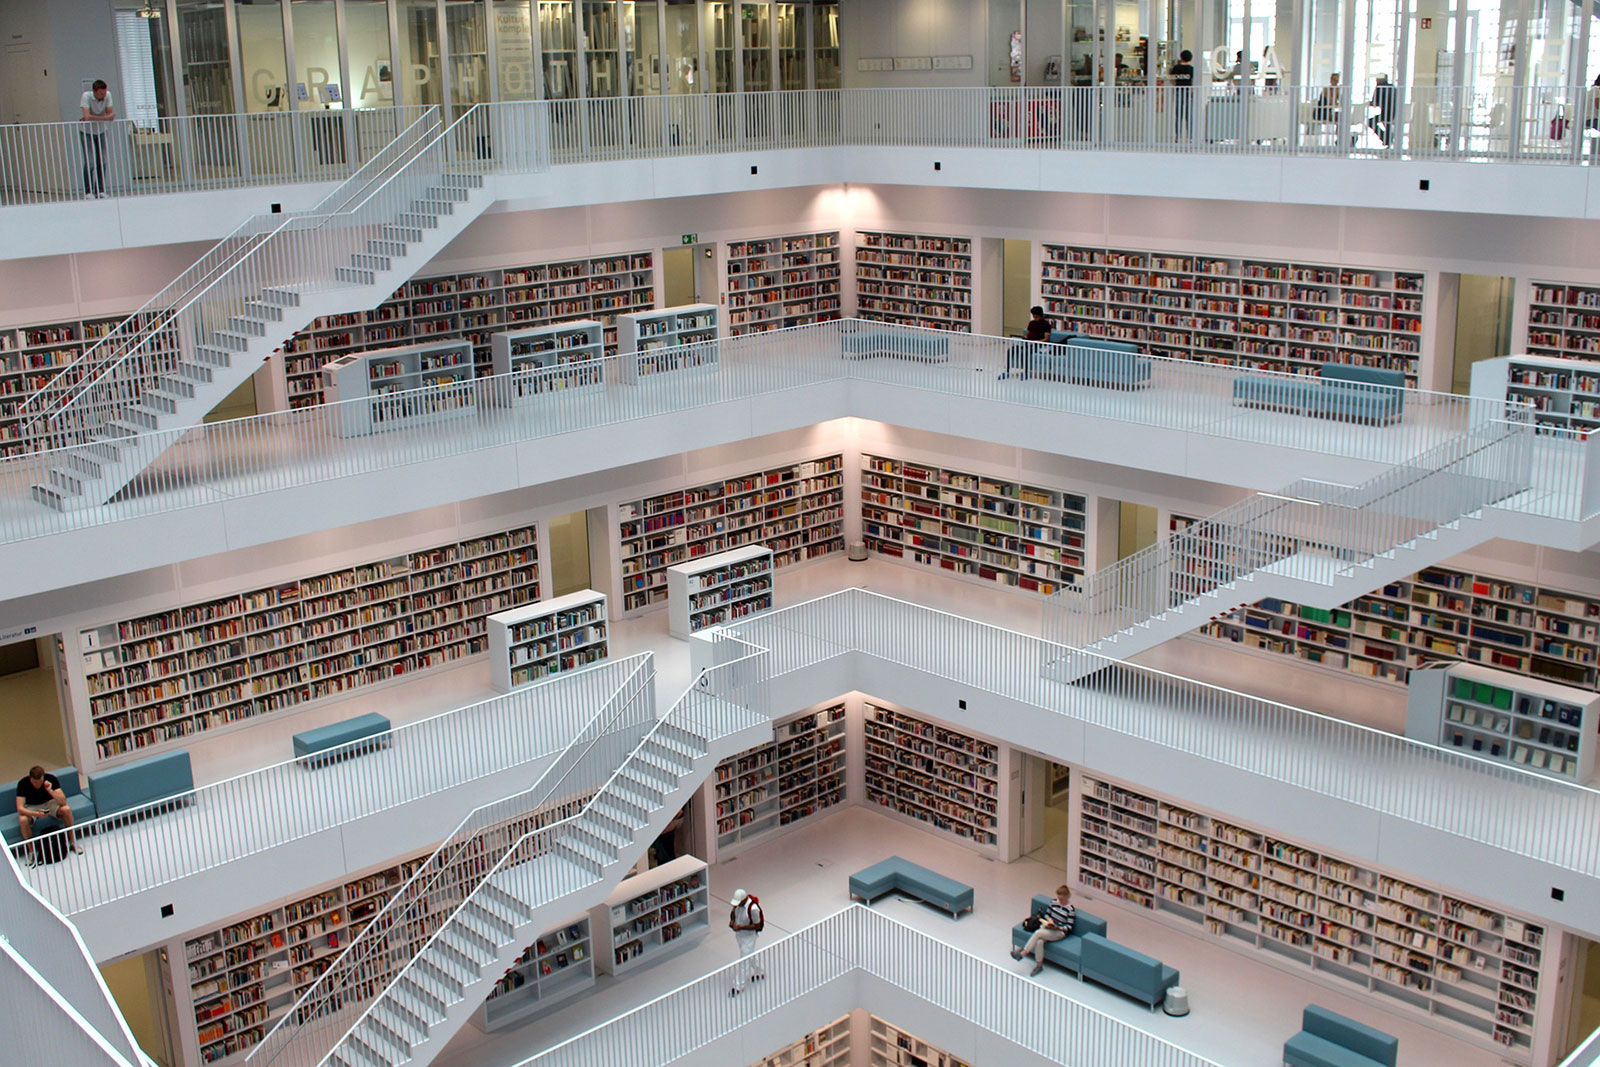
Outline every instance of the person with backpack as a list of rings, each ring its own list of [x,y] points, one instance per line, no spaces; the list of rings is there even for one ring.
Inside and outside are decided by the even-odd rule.
[[[749,959],[755,951],[757,942],[764,927],[764,915],[757,897],[740,888],[732,895],[729,927],[734,931],[739,950],[739,963],[734,972],[734,983],[729,996],[738,996],[743,992],[747,982],[763,980],[766,976],[759,964]]]

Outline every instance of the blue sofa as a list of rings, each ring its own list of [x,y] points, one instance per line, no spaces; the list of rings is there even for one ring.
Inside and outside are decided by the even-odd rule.
[[[311,767],[388,747],[392,727],[388,719],[376,713],[370,713],[295,734],[292,740],[297,763],[303,767]]]
[[[1235,404],[1297,412],[1308,415],[1377,424],[1399,420],[1403,414],[1405,375],[1402,371],[1334,363],[1323,363],[1315,376],[1247,374],[1234,379],[1232,395]]]
[[[1068,383],[1130,389],[1149,386],[1152,375],[1152,363],[1135,344],[1055,331],[1051,333],[1047,343],[1021,342],[1008,350],[1006,375],[1057,379]]]
[[[912,331],[883,327],[859,330],[841,335],[842,359],[863,359],[885,356],[923,362],[948,362],[949,338],[933,331]]]
[[[194,787],[188,751],[178,751],[147,758],[89,775],[89,792],[94,801],[97,816],[103,818],[192,792]],[[173,806],[185,802],[178,798]]]
[[[59,780],[62,791],[73,814],[75,823],[82,823],[93,819],[96,814],[95,806],[90,796],[85,793],[80,783],[80,776],[76,766],[68,766],[48,771]],[[18,815],[15,809],[15,794],[10,797],[10,806],[4,813],[0,813],[0,834],[8,844],[16,844],[22,840]]]
[[[1286,1041],[1283,1050],[1283,1063],[1289,1067],[1395,1067],[1398,1056],[1398,1040],[1392,1036],[1314,1004],[1306,1006],[1303,1012],[1302,1030]]]
[[[1106,920],[1082,910],[1077,910],[1073,930],[1066,938],[1045,944],[1045,960],[1082,977],[1081,950],[1084,937],[1090,933],[1104,938],[1107,932]],[[1036,915],[1043,911],[1055,900],[1054,896],[1041,894],[1032,898],[1031,912]],[[1026,944],[1030,935],[1019,922],[1012,929],[1012,945],[1019,949]]]
[[[1167,989],[1178,984],[1179,972],[1155,959],[1095,934],[1086,934],[1081,949],[1081,978],[1092,980],[1137,999],[1153,1009],[1164,1001]]]
[[[972,910],[975,891],[969,886],[895,856],[853,874],[849,879],[849,894],[854,899],[860,899],[870,904],[876,898],[890,892],[900,892],[951,912],[953,918],[959,918],[960,912]]]

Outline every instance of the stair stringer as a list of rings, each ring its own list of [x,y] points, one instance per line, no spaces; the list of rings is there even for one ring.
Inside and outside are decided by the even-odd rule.
[[[746,711],[746,722],[737,730],[706,737],[706,749],[649,814],[648,819],[631,827],[632,833],[605,864],[578,887],[538,903],[495,948],[493,956],[482,962],[457,999],[441,1007],[438,1020],[421,1019],[408,1005],[407,995],[394,980],[320,1062],[324,1065],[342,1067],[411,1064],[421,1067],[431,1062],[474,1015],[494,984],[541,933],[576,913],[600,905],[633,868],[648,847],[722,760],[773,739],[771,719]],[[398,1034],[388,1021],[395,1018],[395,1007],[414,1030],[425,1030],[421,1039],[411,1044],[412,1034]],[[580,829],[610,786],[610,782],[568,823]],[[466,899],[461,908],[485,896],[482,884]],[[417,958],[423,961],[440,943],[437,935]],[[546,862],[550,856],[541,854],[529,863]],[[439,933],[457,923],[454,916]],[[674,723],[673,714],[662,723]]]
[[[1377,588],[1479,546],[1498,535],[1499,513],[1487,508],[1441,526],[1388,551],[1353,564],[1330,565],[1330,581],[1303,578],[1268,567],[1259,569],[1183,602],[1166,611],[1118,631],[1079,651],[1093,655],[1068,655],[1048,662],[1044,674],[1055,681],[1072,682],[1104,666],[1107,659],[1121,661],[1188,633],[1240,607],[1270,598],[1323,609],[1334,609]]]
[[[398,226],[419,237],[414,241],[388,241],[390,255],[360,254],[369,267],[338,267],[336,271],[361,280],[323,279],[300,285],[269,286],[231,311],[263,332],[238,332],[240,347],[225,351],[220,345],[204,344],[179,352],[179,368],[161,378],[181,379],[193,390],[190,396],[151,388],[126,405],[95,440],[58,454],[43,483],[33,487],[33,498],[58,510],[71,511],[104,505],[180,440],[255,372],[277,349],[319,317],[377,307],[408,281],[496,201],[478,176],[445,174],[431,192],[451,209]]]

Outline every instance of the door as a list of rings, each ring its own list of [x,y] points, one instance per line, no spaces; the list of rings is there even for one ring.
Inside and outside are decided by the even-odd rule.
[[[689,247],[675,247],[662,249],[663,307],[674,307],[696,302],[696,279],[694,250]]]
[[[1023,336],[1029,319],[1032,294],[1031,261],[1031,243],[1025,240],[1005,239],[1003,251],[1003,335],[1010,337]]]
[[[75,763],[61,700],[64,685],[58,686],[53,647],[56,637],[41,639],[32,638],[0,647],[0,781],[20,779],[32,765],[41,764],[48,769]]]
[[[1119,510],[1118,541],[1118,560],[1124,559],[1154,544],[1157,539],[1158,509],[1153,506],[1140,505],[1122,501]]]
[[[587,511],[580,511],[554,518],[549,522],[550,563],[548,596],[557,597],[591,588],[590,543]]]
[[[1451,391],[1461,394],[1469,393],[1472,363],[1510,354],[1514,280],[1507,277],[1461,274],[1459,280]]]

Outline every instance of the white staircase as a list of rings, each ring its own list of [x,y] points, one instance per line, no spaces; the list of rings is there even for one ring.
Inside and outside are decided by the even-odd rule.
[[[384,947],[391,939],[380,938],[376,965],[386,977],[390,960],[410,959],[393,979],[371,980],[356,941],[251,1054],[251,1067],[315,1067],[320,1064],[372,1067],[429,1063],[484,1001],[495,983],[542,931],[579,911],[600,904],[722,759],[772,738],[770,717],[693,690],[665,718],[651,725],[628,751],[615,748],[613,735],[601,736],[580,759],[608,768],[591,794],[572,802],[575,813],[513,839],[503,853],[469,844],[456,852],[448,841],[436,855],[450,856],[440,870],[469,871],[455,886],[437,884],[391,920],[395,928],[423,923],[426,942],[416,954]],[[357,1018],[348,1005],[376,993],[376,997]],[[570,794],[576,768],[567,769],[562,793]]]
[[[309,212],[255,217],[226,239],[21,406],[25,432],[55,451],[44,481],[31,487],[34,499],[61,512],[106,504],[250,376],[275,349],[318,316],[378,306],[493,202],[482,173],[507,164],[456,150],[462,142],[477,145],[488,120],[474,108],[446,129],[433,108]]]
[[[1383,585],[1482,544],[1496,534],[1485,509],[1513,500],[1530,485],[1532,427],[1520,422],[1486,424],[1354,488],[1302,480],[1273,494],[1256,494],[1086,578],[1083,584],[1054,594],[1045,610],[1044,633],[1047,640],[1091,655],[1057,656],[1046,667],[1050,677],[1067,682],[1097,669],[1107,659],[1123,660],[1192,630],[1243,605],[1271,597],[1319,608],[1334,608]]]

